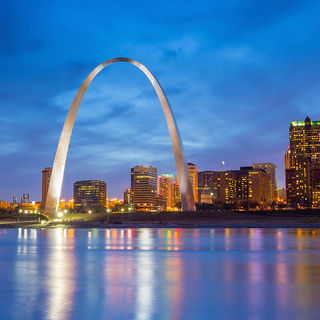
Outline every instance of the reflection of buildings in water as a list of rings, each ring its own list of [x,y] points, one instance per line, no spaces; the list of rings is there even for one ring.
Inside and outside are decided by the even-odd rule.
[[[156,248],[162,250],[169,250],[167,251],[175,250],[173,251],[181,250],[182,241],[181,240],[181,231],[180,227],[175,229],[159,229],[157,233],[157,238],[162,240],[163,244],[159,244]]]
[[[105,231],[105,248],[112,251],[106,253],[104,260],[104,270],[103,274],[104,280],[104,293],[105,299],[104,304],[109,306],[113,313],[111,316],[115,318],[120,315],[126,314],[135,315],[134,319],[150,319],[152,315],[155,298],[154,297],[154,286],[156,265],[154,259],[152,250],[154,245],[154,230],[150,229],[136,229],[110,229]],[[135,244],[137,250],[131,253],[131,250]],[[125,250],[130,250],[126,253],[121,253],[117,250]],[[131,301],[135,301],[134,306]],[[128,309],[132,306],[132,310]]]
[[[284,250],[284,232],[282,230],[278,230],[276,234],[276,238],[277,250]]]
[[[223,249],[225,252],[221,268],[222,278],[225,284],[222,291],[222,295],[226,301],[236,301],[241,289],[241,294],[248,307],[247,311],[249,315],[258,314],[266,307],[266,285],[274,270],[273,262],[270,264],[266,263],[263,253],[264,248],[263,237],[263,230],[254,228],[246,229],[232,229],[226,228],[224,231],[224,238]],[[242,287],[238,287],[240,283],[244,283]],[[231,249],[233,253],[228,253]]]
[[[106,229],[104,234],[105,238],[105,249],[110,250],[129,250],[133,249],[146,250],[158,249],[167,250],[180,250],[182,245],[181,232],[181,228],[171,229],[139,229],[127,228],[125,229]],[[161,239],[158,241],[162,241],[164,245],[160,243],[154,243],[154,238]],[[198,238],[198,232],[197,235]]]
[[[103,278],[104,261],[102,256],[101,258],[102,249],[104,245],[103,240],[105,233],[102,229],[97,228],[93,228],[86,231],[87,241],[87,250],[82,251],[81,262],[79,265],[79,277],[81,277],[81,282],[83,286],[80,301],[85,301],[85,307],[82,312],[81,317],[84,319],[95,319],[96,317],[101,315],[100,305],[103,300],[104,288],[104,282],[99,280]]]
[[[303,310],[309,309],[307,308],[314,309],[310,306],[319,306],[319,291],[320,283],[319,276],[320,269],[319,264],[319,259],[316,254],[312,254],[315,256],[311,259],[307,259],[306,261],[318,261],[317,263],[304,264],[302,260],[301,263],[296,263],[294,267],[293,278],[294,276],[296,290],[295,288],[294,292],[295,304]],[[304,260],[300,256],[299,259]]]
[[[250,228],[249,231],[249,246],[251,251],[257,251],[262,250],[262,244],[261,233],[261,229],[254,228]]]
[[[131,228],[127,228],[125,229],[107,229],[106,228],[104,238],[105,236],[105,249],[108,250],[131,250],[136,248],[133,246],[136,233],[135,229]]]
[[[269,271],[274,275],[273,279],[275,283],[274,298],[273,304],[277,306],[274,311],[275,311],[277,318],[281,319],[285,319],[288,315],[288,308],[290,308],[290,302],[292,298],[292,293],[293,293],[291,289],[293,284],[291,280],[295,279],[291,277],[294,275],[290,272],[290,268],[291,268],[286,259],[287,255],[283,250],[283,244],[277,244],[277,248],[281,247],[280,251],[276,253],[274,269]],[[280,237],[279,230],[277,233],[277,238],[281,237],[281,238],[282,240],[284,236],[283,231],[281,231],[282,235]]]
[[[225,238],[225,248],[223,248],[227,251],[229,251],[231,247],[230,231],[229,227],[228,229],[227,227],[225,230],[224,228],[225,235],[224,240]]]
[[[137,248],[141,250],[149,250],[153,249],[153,239],[154,241],[153,235],[153,231],[154,230],[145,228],[146,229],[141,229],[138,233],[138,238],[136,239],[138,243],[137,244]]]
[[[112,250],[105,255],[103,276],[104,278],[104,287],[105,305],[109,306],[113,313],[111,316],[116,316],[126,314],[135,314],[135,319],[150,319],[152,314],[154,298],[154,276],[155,265],[152,251],[154,244],[154,230],[150,229],[136,229],[128,228],[126,229],[109,229],[105,230],[105,249]],[[117,250],[130,250],[126,253],[121,253]],[[129,253],[131,249],[139,249],[136,251]],[[135,300],[135,306],[131,303]],[[132,310],[128,309],[132,306]]]
[[[199,250],[200,246],[200,230],[198,229],[193,229],[192,235],[193,243],[193,249],[195,250]]]
[[[291,315],[291,306],[294,305],[298,306],[298,313],[300,318],[308,318],[308,309],[311,305],[316,306],[318,302],[318,294],[317,289],[320,285],[320,279],[316,275],[320,272],[318,255],[312,249],[319,246],[311,240],[317,238],[317,231],[313,230],[299,229],[295,231],[289,230],[265,230],[251,229],[248,235],[248,246],[249,252],[242,253],[237,259],[235,255],[230,256],[226,255],[222,263],[222,277],[226,283],[222,293],[225,299],[232,301],[238,298],[232,289],[234,283],[238,283],[240,279],[245,282],[245,289],[242,293],[248,305],[248,313],[253,314],[257,314],[267,310],[277,318],[283,319]],[[225,243],[225,248],[237,248],[236,240],[237,240],[236,234],[243,231],[237,230],[226,232]],[[268,310],[268,303],[275,306],[273,310]],[[318,280],[319,284],[313,283]],[[304,263],[308,260],[308,264]],[[227,240],[228,238],[232,243]]]
[[[49,254],[47,266],[47,285],[49,297],[48,298],[48,305],[47,309],[49,319],[62,320],[69,318],[69,315],[73,307],[73,297],[75,289],[76,266],[76,262],[74,254],[72,250],[74,242],[73,232],[66,229],[58,228],[56,229],[52,229],[47,234],[51,239],[51,246],[49,249]]]
[[[300,250],[307,249],[314,244],[317,246],[317,243],[313,241],[315,240],[313,239],[318,239],[320,236],[320,231],[318,228],[317,230],[311,229],[304,229],[298,228],[300,229],[293,230],[292,233],[293,237],[296,239],[297,245],[297,249]]]
[[[136,294],[136,290],[134,281],[136,269],[135,264],[135,260],[132,253],[129,251],[124,253],[115,251],[112,251],[105,254],[103,266],[103,283],[104,297],[103,302],[113,314],[107,316],[109,317],[117,319],[119,314],[134,314],[133,306],[134,308],[133,302]]]
[[[153,306],[156,301],[154,296],[155,292],[155,288],[154,287],[156,263],[153,256],[155,254],[151,251],[147,252],[138,252],[136,260],[136,270],[135,285],[137,288],[136,296],[135,313],[135,319],[144,320],[151,319],[153,314],[154,310]]]
[[[267,277],[268,277],[267,272],[265,265],[263,261],[259,261],[261,256],[260,257],[260,253],[252,252],[250,254],[251,258],[247,265],[247,285],[245,286],[246,290],[243,294],[247,295],[246,302],[247,300],[250,310],[250,314],[259,314],[262,310],[265,305],[265,292],[266,288],[265,288]]]
[[[292,274],[290,274],[289,266],[287,262],[287,255],[288,253],[284,251],[288,245],[288,240],[290,241],[287,236],[288,235],[286,230],[279,230],[275,233],[276,243],[276,248],[277,250],[275,259],[274,266],[270,272],[274,276],[272,277],[275,283],[276,288],[274,294],[274,303],[278,306],[275,311],[277,313],[277,317],[281,318],[285,318],[287,310],[289,306],[290,301],[290,297],[292,293],[290,289],[291,283]]]
[[[73,251],[75,238],[74,229],[54,229],[46,230],[18,229],[15,267],[13,271],[15,276],[14,298],[17,311],[21,314],[21,305],[24,309],[25,318],[33,318],[35,310],[39,310],[39,301],[44,301],[42,309],[48,311],[47,318],[67,319],[71,314],[75,299],[75,271],[80,285],[84,284],[83,297],[86,304],[85,308],[87,314],[94,310],[98,303],[103,305],[102,310],[108,309],[107,317],[116,318],[127,314],[129,318],[144,319],[152,318],[155,312],[161,312],[164,319],[181,319],[185,313],[185,298],[190,295],[188,290],[192,284],[191,290],[197,291],[203,283],[204,272],[209,272],[211,281],[214,273],[218,275],[213,286],[222,298],[231,304],[245,301],[245,310],[252,316],[268,310],[270,304],[275,307],[269,313],[276,318],[283,319],[293,312],[290,308],[293,303],[297,307],[300,318],[311,318],[302,311],[318,304],[318,294],[317,290],[320,286],[318,253],[320,230],[294,229],[270,229],[266,230],[250,229],[184,230],[171,228],[165,229],[129,229],[101,229],[85,231],[86,236],[84,250],[77,268]],[[211,249],[215,246],[217,252],[205,252],[205,258],[210,264],[210,270],[203,267],[202,252],[192,252],[193,246],[200,248],[193,239],[194,235],[203,244],[207,239]],[[46,273],[47,291],[41,299],[42,292],[38,282],[43,267]],[[44,232],[48,246],[45,254],[37,245]],[[92,250],[96,248],[104,248],[108,250]],[[158,282],[165,280],[165,285]]]
[[[296,290],[294,290],[295,300],[296,305],[300,307],[302,310],[313,309],[309,306],[319,306],[319,294],[320,280],[319,276],[320,271],[319,262],[320,262],[318,253],[319,249],[318,242],[313,241],[320,238],[320,230],[302,229],[297,229],[296,232],[297,249],[300,251],[296,251],[294,255],[295,265],[294,263],[293,277],[295,281]],[[307,318],[309,317],[305,316],[303,317]]]
[[[164,300],[166,303],[164,310],[163,318],[168,319],[177,320],[182,318],[182,304],[183,294],[184,288],[183,265],[180,253],[174,253],[174,257],[172,254],[168,254],[165,261],[164,270],[166,282],[167,286],[164,286],[165,291],[162,293],[165,295]]]
[[[108,253],[105,258],[104,267],[104,285],[106,304],[111,305],[111,309],[121,312],[123,305],[130,306],[133,299],[135,299],[135,308],[131,311],[126,309],[126,314],[133,312],[136,319],[150,319],[155,309],[154,306],[156,299],[155,283],[156,279],[155,273],[157,267],[153,251],[154,248],[168,251],[181,249],[182,242],[181,235],[181,229],[128,229],[108,229],[104,231],[105,239],[105,249],[118,251]],[[165,260],[163,271],[168,282],[172,283],[164,288],[170,288],[165,292],[168,304],[166,309],[169,313],[168,318],[173,319],[179,318],[182,295],[182,264],[181,259],[175,256]],[[133,248],[138,249],[132,253],[119,254],[118,250],[129,250]],[[160,243],[155,243],[155,239],[160,240]]]
[[[39,297],[39,288],[36,284],[38,280],[38,264],[37,235],[38,229],[25,229],[19,228],[18,231],[17,242],[17,246],[14,269],[14,290],[15,294],[13,298],[14,300],[14,310],[17,320],[22,313],[25,319],[32,319],[34,312],[37,308]]]
[[[36,229],[18,228],[18,238],[17,253],[18,255],[22,254],[33,253],[37,251],[37,244],[38,230]]]
[[[176,250],[181,250],[182,241],[181,240],[181,230],[179,227],[178,229],[174,229],[173,234],[173,240],[174,238],[173,242],[174,246],[173,249]]]

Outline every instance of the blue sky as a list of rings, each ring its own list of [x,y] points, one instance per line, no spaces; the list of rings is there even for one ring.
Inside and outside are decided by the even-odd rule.
[[[320,120],[319,102],[320,82],[319,1],[165,1],[122,1],[118,3],[106,1],[13,1],[0,3],[0,182],[0,200],[11,200],[12,196],[30,192],[32,200],[41,200],[41,169],[52,164],[63,122],[77,90],[88,73],[98,64],[113,57],[126,56],[142,62],[155,74],[165,91],[173,109],[181,133],[187,160],[197,164],[199,170],[221,170],[221,160],[226,162],[225,169],[234,169],[257,162],[274,162],[278,167],[278,181],[280,186],[284,186],[283,157],[288,145],[288,130],[290,121],[303,120],[308,115],[315,120]],[[151,86],[143,74],[133,66],[119,63],[111,66],[100,73],[90,86],[81,104],[71,141],[63,188],[63,196],[71,198],[73,181],[84,179],[103,179],[108,183],[108,197],[121,197],[124,189],[130,186],[130,168],[139,164],[149,164],[157,167],[159,173],[176,173],[170,140],[161,107]]]

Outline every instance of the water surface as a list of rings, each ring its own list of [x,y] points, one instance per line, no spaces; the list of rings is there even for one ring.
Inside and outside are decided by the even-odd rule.
[[[320,230],[293,229],[90,229],[0,229],[0,319],[178,319],[320,319]]]

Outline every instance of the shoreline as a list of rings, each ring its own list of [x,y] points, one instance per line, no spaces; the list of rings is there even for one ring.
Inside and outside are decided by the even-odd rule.
[[[15,229],[19,228],[42,229],[58,228],[75,229],[94,228],[101,229],[119,229],[132,228],[136,229],[143,228],[154,228],[163,229],[172,228],[187,229],[196,228],[203,229],[207,228],[212,229],[224,229],[229,228],[240,229],[242,228],[247,229],[251,228],[272,229],[320,229],[320,223],[292,223],[294,222],[282,223],[277,222],[261,223],[244,221],[242,222],[236,222],[232,223],[228,222],[214,223],[201,223],[197,222],[193,223],[120,223],[113,223],[109,224],[103,223],[57,223],[42,224],[38,223],[13,223],[0,225],[0,229]]]
[[[44,222],[39,215],[28,216],[22,215],[11,215],[3,216],[0,220],[0,229],[9,228],[108,228],[307,228],[320,229],[320,210],[312,210],[300,211],[294,210],[290,212],[286,211],[264,212],[247,212],[225,211],[216,212],[208,211],[199,211],[195,213],[188,212],[178,213],[166,212],[156,213],[143,213],[139,212],[131,213],[123,213],[107,215],[103,214],[82,215],[70,215],[65,217],[65,220]]]

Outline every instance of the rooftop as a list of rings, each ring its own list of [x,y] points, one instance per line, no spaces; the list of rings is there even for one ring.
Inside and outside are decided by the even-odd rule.
[[[311,124],[311,126],[320,126],[320,121],[311,121],[309,117],[307,116],[305,120],[306,121],[295,121],[291,122],[291,125],[295,127],[301,127],[305,126],[306,122]]]

